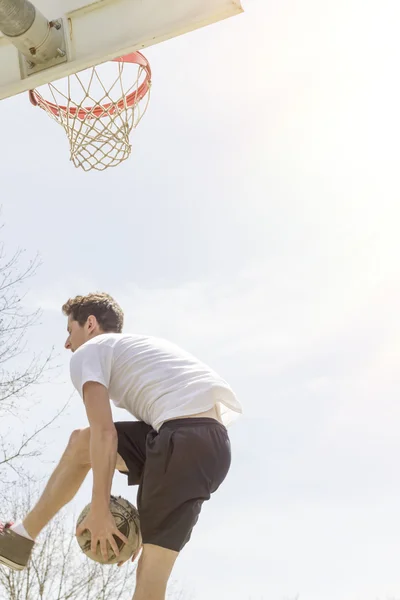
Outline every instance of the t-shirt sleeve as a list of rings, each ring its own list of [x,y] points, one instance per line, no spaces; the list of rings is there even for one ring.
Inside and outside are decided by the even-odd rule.
[[[86,382],[96,382],[102,384],[108,389],[110,382],[112,362],[112,348],[102,344],[90,344],[81,346],[73,355],[70,364],[70,372],[72,383],[83,399],[83,387]]]

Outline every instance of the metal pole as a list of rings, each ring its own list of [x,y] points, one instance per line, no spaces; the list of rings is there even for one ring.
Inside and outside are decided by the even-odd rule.
[[[35,8],[33,4],[27,0],[0,0],[0,29],[6,37],[17,37],[27,32],[32,25],[35,19]]]
[[[57,22],[49,22],[45,16],[28,0],[0,0],[0,30],[17,48],[27,59],[28,63],[32,65],[43,64],[66,54],[63,49],[63,34],[61,28],[61,24]]]

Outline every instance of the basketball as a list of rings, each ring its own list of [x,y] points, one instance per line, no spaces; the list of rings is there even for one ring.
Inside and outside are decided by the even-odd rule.
[[[115,520],[118,530],[129,540],[127,545],[122,540],[115,536],[114,537],[120,552],[120,556],[116,556],[112,548],[108,544],[108,558],[106,562],[101,554],[99,545],[95,554],[91,550],[91,536],[89,531],[85,530],[77,539],[79,545],[81,549],[87,557],[101,564],[115,564],[121,561],[123,562],[131,558],[140,547],[142,542],[141,539],[139,517],[137,509],[128,501],[124,498],[111,496],[110,501],[110,510]],[[78,527],[87,515],[90,509],[90,503],[82,510],[77,522]]]

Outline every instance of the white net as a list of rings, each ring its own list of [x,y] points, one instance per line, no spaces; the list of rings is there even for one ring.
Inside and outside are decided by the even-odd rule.
[[[138,52],[124,58],[77,73],[55,83],[51,83],[30,93],[31,101],[43,109],[64,128],[70,143],[70,158],[74,165],[88,171],[94,169],[100,171],[118,165],[129,157],[131,153],[130,133],[138,125],[148,106],[150,96],[151,76],[150,68],[145,58]]]

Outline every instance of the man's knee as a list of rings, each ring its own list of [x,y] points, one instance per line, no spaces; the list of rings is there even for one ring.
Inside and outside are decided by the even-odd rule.
[[[166,583],[170,576],[172,569],[179,554],[178,552],[150,544],[145,543],[140,557],[138,563],[137,576],[139,580],[149,579],[155,581],[158,579]]]
[[[87,466],[90,465],[90,428],[83,429],[78,429],[73,431],[70,437],[65,453],[65,457],[83,466]]]
[[[83,429],[78,429],[73,431],[71,435],[64,455],[65,459],[74,461],[76,463],[83,466],[91,466],[90,449],[90,428],[85,428]],[[128,467],[120,455],[117,453],[116,469],[122,471],[128,471]]]

